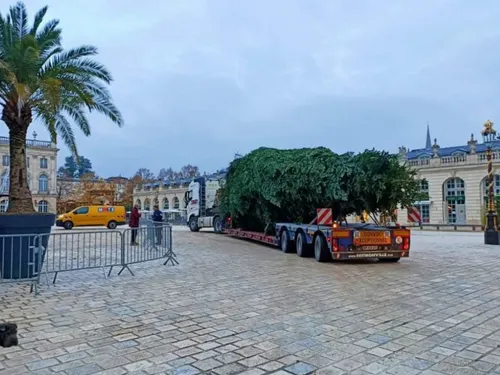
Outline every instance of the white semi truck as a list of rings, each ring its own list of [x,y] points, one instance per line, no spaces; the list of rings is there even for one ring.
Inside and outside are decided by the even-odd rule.
[[[216,177],[211,178],[202,176],[195,179],[191,182],[185,195],[184,199],[186,207],[186,216],[187,224],[192,232],[196,232],[203,228],[213,228],[215,232],[220,233],[222,230],[222,219],[219,215],[218,208],[219,203],[217,193],[224,183],[223,179]]]

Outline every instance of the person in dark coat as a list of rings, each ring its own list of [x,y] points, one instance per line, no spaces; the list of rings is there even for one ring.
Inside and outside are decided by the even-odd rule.
[[[133,208],[130,214],[129,225],[130,228],[132,229],[131,234],[131,245],[133,246],[138,245],[137,240],[136,242],[139,223],[139,219],[140,221],[141,214],[139,211],[139,207],[136,203]]]
[[[153,224],[155,227],[156,243],[157,245],[161,245],[162,241],[162,229],[163,215],[158,206],[154,206],[154,211],[152,217]]]

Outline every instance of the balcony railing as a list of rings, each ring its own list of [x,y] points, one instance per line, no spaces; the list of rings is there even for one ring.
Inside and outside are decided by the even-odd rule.
[[[43,141],[31,139],[30,139],[26,141],[26,146],[32,148],[55,148],[55,146],[52,142],[48,141]],[[9,145],[9,139],[8,137],[0,136],[0,144],[7,145]]]
[[[418,169],[455,167],[460,166],[465,166],[470,165],[470,166],[487,163],[487,158],[486,153],[480,153],[476,154],[466,154],[442,157],[440,158],[428,158],[407,160],[407,164]],[[500,150],[492,154],[494,162],[496,164],[500,163]]]

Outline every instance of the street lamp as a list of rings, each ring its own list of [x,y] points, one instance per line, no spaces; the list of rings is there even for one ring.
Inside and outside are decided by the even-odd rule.
[[[485,230],[484,241],[485,244],[496,245],[500,245],[498,230],[497,217],[495,205],[493,170],[493,160],[492,149],[493,143],[496,138],[496,132],[493,127],[494,123],[488,120],[484,124],[484,128],[481,133],[485,144],[487,148],[487,152],[488,172],[487,177],[488,187],[487,191],[488,195],[488,206],[487,221]]]

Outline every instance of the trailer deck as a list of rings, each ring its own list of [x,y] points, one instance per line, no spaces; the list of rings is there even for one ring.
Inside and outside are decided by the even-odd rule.
[[[402,257],[409,257],[410,247],[410,231],[406,228],[397,226],[389,227],[366,223],[340,224],[331,221],[330,225],[284,223],[276,223],[275,228],[275,235],[267,235],[263,233],[230,228],[224,228],[221,232],[229,236],[255,241],[279,247],[286,253],[296,252],[300,257],[306,257],[314,255],[317,261],[359,259],[376,258],[380,260],[396,262]]]

